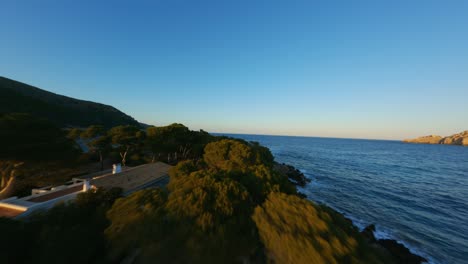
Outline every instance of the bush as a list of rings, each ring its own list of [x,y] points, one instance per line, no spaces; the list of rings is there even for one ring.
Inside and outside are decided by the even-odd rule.
[[[293,263],[297,264],[320,263],[334,264],[343,263],[384,263],[367,246],[356,228],[346,221],[343,216],[326,207],[320,206],[299,197],[276,192],[272,192],[264,204],[256,208],[252,217],[259,231],[260,237],[265,246],[266,254],[273,263]]]

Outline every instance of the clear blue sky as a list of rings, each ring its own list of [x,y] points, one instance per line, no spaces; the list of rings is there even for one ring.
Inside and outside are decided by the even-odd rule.
[[[154,1],[42,1],[1,0],[0,15],[0,75],[27,83],[64,95],[110,104],[144,122],[157,125],[181,122],[193,129],[204,129],[211,132],[222,132],[394,139],[430,134],[447,135],[468,129],[468,0],[432,1],[241,1],[184,1],[180,0]]]

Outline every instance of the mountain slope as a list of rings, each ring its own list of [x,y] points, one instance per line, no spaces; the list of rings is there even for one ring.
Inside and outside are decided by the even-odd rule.
[[[91,125],[102,125],[108,128],[119,125],[133,125],[140,126],[136,120],[115,108],[111,106],[93,102],[76,99],[60,95],[50,92],[19,82],[4,77],[0,77],[0,113],[10,113],[15,112],[28,113],[42,118],[46,118],[58,125],[62,127],[85,127]]]

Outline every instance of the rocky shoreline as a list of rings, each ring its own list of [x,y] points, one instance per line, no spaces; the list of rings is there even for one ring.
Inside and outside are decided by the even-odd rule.
[[[426,144],[444,144],[451,145],[468,146],[468,130],[465,131],[460,133],[445,137],[443,137],[436,135],[431,135],[420,137],[413,139],[406,139],[402,141],[407,143]]]
[[[364,238],[368,242],[370,246],[378,248],[382,251],[394,258],[398,263],[407,264],[417,264],[426,263],[427,259],[413,253],[405,246],[397,241],[392,239],[377,239],[374,234],[375,232],[375,225],[371,224],[362,230],[361,234]],[[304,187],[308,183],[312,181],[306,177],[301,171],[290,165],[282,163],[274,163],[274,169],[281,174],[287,176],[289,180],[297,186]],[[354,223],[350,219],[345,217],[350,224],[354,226]],[[299,193],[300,196],[307,197],[303,194]]]
[[[414,264],[418,264],[422,263],[427,262],[427,259],[413,253],[405,246],[397,241],[392,239],[376,239],[374,234],[375,230],[375,226],[376,225],[372,224],[363,229],[361,233],[371,246],[379,247],[385,250],[397,260],[397,263]]]
[[[275,170],[281,174],[285,176],[293,183],[298,186],[303,187],[312,180],[306,178],[304,174],[293,166],[283,163],[279,163],[275,162],[274,167]]]

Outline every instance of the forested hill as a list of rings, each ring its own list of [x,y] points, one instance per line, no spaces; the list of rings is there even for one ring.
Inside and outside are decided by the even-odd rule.
[[[60,127],[86,127],[92,125],[101,125],[108,128],[120,125],[140,125],[136,120],[115,108],[111,106],[83,100],[79,100],[50,92],[16,81],[6,78],[0,76],[0,113],[10,113],[14,112],[23,113],[27,113],[50,120]]]

